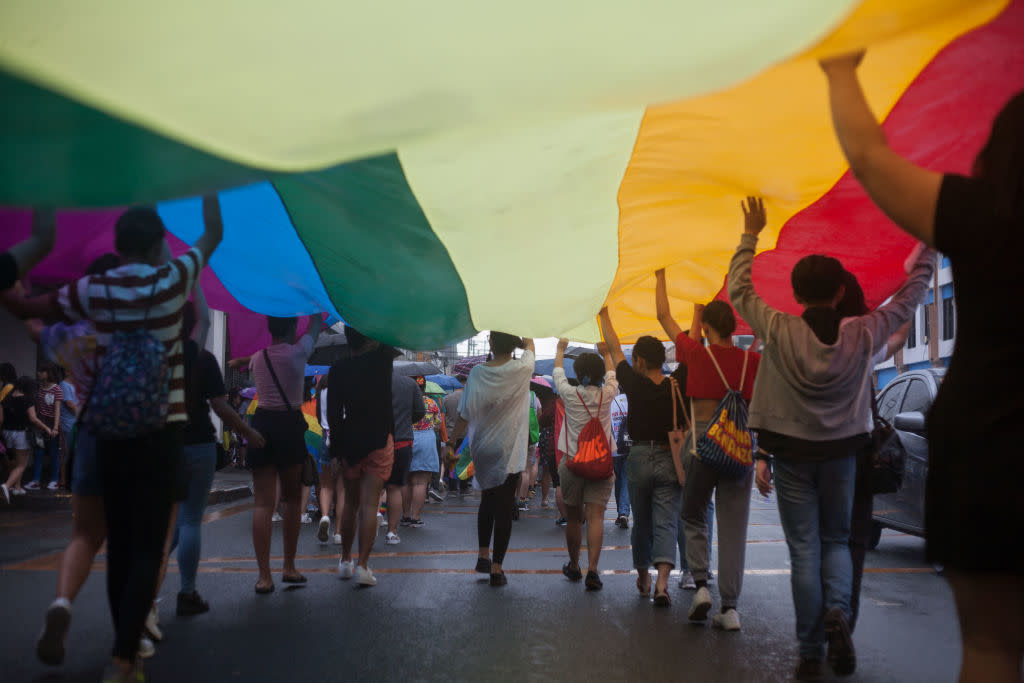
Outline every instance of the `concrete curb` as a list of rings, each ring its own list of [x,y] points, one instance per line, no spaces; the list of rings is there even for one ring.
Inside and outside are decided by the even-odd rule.
[[[67,491],[52,492],[48,491],[44,493],[30,492],[23,496],[12,496],[10,505],[4,507],[17,510],[40,511],[70,511],[72,507],[72,500],[71,493]],[[228,503],[252,497],[253,493],[249,486],[236,486],[228,488],[218,488],[210,491],[208,505],[214,505]]]

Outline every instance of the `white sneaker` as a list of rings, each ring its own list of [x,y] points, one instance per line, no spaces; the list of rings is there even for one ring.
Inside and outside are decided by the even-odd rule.
[[[342,580],[350,580],[354,575],[354,563],[350,561],[339,560],[338,569],[339,574]]]
[[[378,526],[381,527],[387,527],[387,521],[385,517],[382,513],[378,512],[377,514]]]
[[[59,483],[56,481],[50,481],[47,487],[48,490],[55,490],[59,489]]]
[[[308,513],[304,513],[301,518],[301,520],[300,520],[302,524],[311,524],[312,520],[309,514]]]
[[[342,543],[342,537],[340,533],[336,533],[333,537],[333,543],[336,545],[341,545]]]
[[[272,516],[272,522],[278,522],[282,521],[282,517],[280,513],[275,511]]]
[[[330,518],[324,514],[319,521],[316,533],[317,540],[323,545],[327,545],[329,538]]]
[[[688,570],[683,570],[678,583],[678,588],[685,590],[696,590],[696,585],[692,573]]]
[[[152,658],[155,654],[155,644],[148,638],[144,636],[140,638],[138,653],[138,657],[145,659]]]
[[[688,619],[692,621],[705,621],[712,604],[711,595],[706,587],[700,587],[697,591],[691,604],[688,616]]]
[[[71,620],[71,603],[65,598],[58,598],[51,605],[46,612],[44,629],[37,642],[36,650],[38,658],[44,663],[53,666],[62,665],[65,655],[65,644],[66,636]]]
[[[738,612],[734,609],[728,609],[726,612],[715,615],[712,620],[712,625],[717,628],[727,631],[739,631],[741,627]]]
[[[389,531],[386,535],[385,543],[389,545],[395,545],[400,544],[401,540],[397,533]]]
[[[0,484],[0,492],[2,495],[6,504],[10,504],[10,498],[11,494],[6,484]]]
[[[157,642],[161,641],[163,635],[158,623],[158,615],[156,605],[153,605],[146,618],[144,625],[144,633],[150,639]]]
[[[362,586],[369,587],[375,586],[377,582],[373,574],[368,568],[364,568],[357,565],[355,573],[357,583]]]

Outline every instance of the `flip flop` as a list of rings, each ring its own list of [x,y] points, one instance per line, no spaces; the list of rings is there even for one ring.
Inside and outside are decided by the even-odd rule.
[[[257,584],[255,587],[255,593],[263,595],[264,594],[268,594],[273,593],[276,585],[272,584],[268,587],[261,587]]]
[[[307,583],[307,578],[301,574],[297,576],[286,576],[282,578],[282,583],[295,584],[303,584]]]

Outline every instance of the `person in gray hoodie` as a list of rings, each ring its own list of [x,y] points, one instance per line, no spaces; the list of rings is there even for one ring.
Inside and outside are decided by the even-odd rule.
[[[394,421],[395,458],[391,476],[386,483],[387,507],[387,531],[384,543],[391,545],[399,544],[398,526],[402,519],[403,503],[403,491],[411,464],[414,434],[413,425],[422,420],[426,412],[423,395],[417,383],[413,378],[393,372],[392,383],[392,400]]]
[[[818,255],[805,256],[794,266],[791,277],[795,298],[805,309],[801,316],[783,313],[766,304],[755,291],[750,275],[758,237],[767,222],[762,198],[749,197],[744,207],[745,229],[729,268],[728,293],[735,308],[765,345],[750,405],[748,426],[758,433],[760,448],[774,455],[774,471],[780,516],[790,553],[800,655],[797,679],[814,679],[821,675],[823,652],[827,638],[829,663],[837,675],[851,675],[856,669],[856,659],[849,628],[852,575],[852,562],[848,545],[854,489],[857,451],[868,441],[872,427],[868,375],[874,369],[872,360],[904,322],[910,320],[926,294],[936,260],[934,250],[922,250],[905,284],[886,305],[868,315],[843,319],[835,307],[844,295],[844,267],[834,258]]]

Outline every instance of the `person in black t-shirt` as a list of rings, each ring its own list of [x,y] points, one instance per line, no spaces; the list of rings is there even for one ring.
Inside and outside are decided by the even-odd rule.
[[[10,503],[10,495],[21,495],[25,492],[21,485],[21,480],[28,463],[31,452],[29,434],[31,428],[46,429],[45,425],[37,418],[35,406],[36,382],[28,377],[21,377],[15,382],[14,387],[0,405],[0,426],[7,448],[13,452],[15,463],[5,483],[0,486],[0,492],[5,502]]]
[[[641,594],[648,595],[651,589],[650,567],[653,563],[658,574],[653,605],[668,607],[671,603],[667,590],[669,575],[675,564],[682,481],[677,473],[682,471],[681,463],[674,463],[667,438],[676,420],[681,427],[686,424],[685,411],[681,401],[674,417],[671,378],[682,388],[686,387],[686,366],[681,364],[670,378],[663,375],[662,368],[665,358],[664,345],[654,337],[646,336],[639,338],[633,350],[633,366],[626,362],[618,337],[611,323],[608,309],[603,308],[600,315],[602,332],[616,367],[616,376],[628,399],[627,425],[631,439],[631,446],[626,465],[630,500],[634,518],[631,539],[634,566],[638,572],[637,586]]]
[[[1014,538],[1024,526],[1024,500],[1019,493],[1024,467],[1019,451],[1024,434],[1024,362],[1019,343],[1024,334],[1023,287],[1018,265],[1024,241],[1024,92],[1016,93],[996,116],[988,139],[975,160],[972,177],[945,175],[916,166],[891,149],[860,88],[856,70],[863,56],[862,52],[821,62],[829,83],[833,118],[837,135],[853,171],[873,201],[905,231],[944,253],[952,263],[959,326],[953,357],[928,420],[929,465],[926,495],[927,554],[931,562],[944,564],[956,599],[964,647],[960,680],[1021,681],[1024,652],[1024,547]]]

